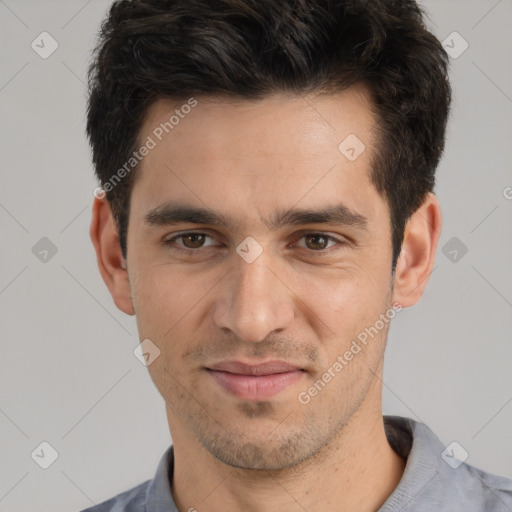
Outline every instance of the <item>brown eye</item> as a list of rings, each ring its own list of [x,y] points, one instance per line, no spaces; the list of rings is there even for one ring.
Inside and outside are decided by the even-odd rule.
[[[179,238],[181,238],[184,246],[191,249],[200,248],[204,244],[206,235],[199,233],[191,233],[189,234],[183,235]]]
[[[174,250],[179,250],[187,252],[187,254],[200,253],[199,249],[209,249],[207,248],[221,247],[222,244],[218,244],[214,238],[206,233],[198,232],[184,232],[164,241],[164,244]]]
[[[326,248],[330,238],[322,234],[310,234],[305,236],[305,243],[307,248],[314,250],[320,250]]]
[[[310,232],[302,235],[296,243],[296,246],[310,251],[310,254],[318,253],[318,256],[330,254],[332,252],[341,249],[347,245],[347,243],[344,239],[340,239],[322,232]]]

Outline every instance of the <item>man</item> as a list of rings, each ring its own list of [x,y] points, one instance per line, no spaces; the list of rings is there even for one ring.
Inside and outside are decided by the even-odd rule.
[[[447,57],[438,40],[424,28],[421,9],[413,1],[273,0],[123,0],[114,3],[102,30],[91,71],[87,130],[102,191],[94,201],[91,235],[101,273],[118,308],[137,319],[142,350],[152,379],[164,400],[173,444],[161,459],[155,478],[88,510],[93,511],[377,511],[497,511],[512,510],[512,482],[462,463],[449,465],[442,459],[443,445],[427,426],[407,418],[381,416],[383,358],[390,321],[401,309],[418,303],[432,270],[441,227],[441,210],[433,191],[435,171],[442,154],[451,93],[447,75]]]

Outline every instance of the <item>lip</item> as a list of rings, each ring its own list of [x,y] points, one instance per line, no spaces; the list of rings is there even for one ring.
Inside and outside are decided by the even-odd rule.
[[[282,361],[269,361],[259,364],[253,365],[236,361],[225,361],[206,368],[208,372],[217,383],[221,387],[230,394],[242,399],[251,400],[261,400],[269,398],[276,395],[299,380],[304,377],[304,371],[298,367]]]

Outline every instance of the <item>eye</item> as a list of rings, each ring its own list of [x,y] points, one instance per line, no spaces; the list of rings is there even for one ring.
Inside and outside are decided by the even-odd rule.
[[[321,232],[316,233],[307,233],[300,237],[299,240],[304,240],[304,243],[297,243],[297,247],[304,247],[313,251],[324,251],[332,247],[337,244],[340,245],[345,245],[346,242]]]
[[[186,250],[192,250],[217,244],[213,243],[205,243],[209,240],[215,242],[215,240],[210,236],[204,233],[196,232],[188,232],[186,233],[182,233],[171,238],[164,242],[168,245],[172,245],[177,244],[180,249],[180,247]]]

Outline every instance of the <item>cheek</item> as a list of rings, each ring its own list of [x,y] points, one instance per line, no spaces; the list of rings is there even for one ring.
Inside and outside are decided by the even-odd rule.
[[[139,273],[132,289],[132,294],[136,307],[136,318],[141,339],[149,338],[164,350],[171,344],[175,350],[179,345],[179,340],[188,338],[197,328],[198,324],[204,316],[209,291],[214,288],[216,280],[207,273],[194,273],[184,271],[182,267],[168,263],[146,267]]]
[[[354,264],[342,269],[330,269],[326,271],[319,271],[303,274],[301,282],[301,291],[299,295],[309,308],[333,330],[338,333],[349,331],[379,315],[385,304],[388,292],[384,277],[359,265]]]
[[[138,275],[132,286],[132,296],[136,305],[136,314],[140,335],[145,337],[158,339],[168,330],[184,315],[189,303],[187,296],[183,291],[184,282],[179,276],[179,272],[173,272],[165,268],[165,264],[155,267],[145,267]]]

